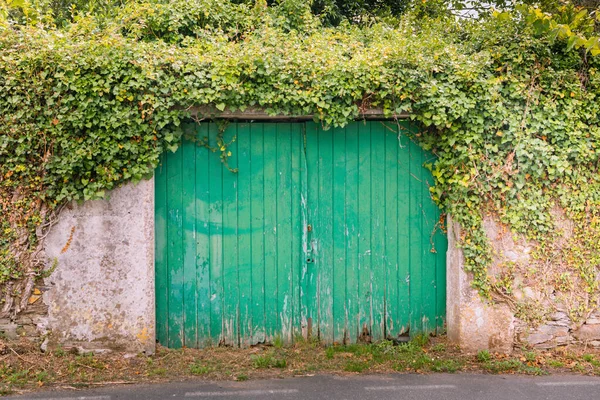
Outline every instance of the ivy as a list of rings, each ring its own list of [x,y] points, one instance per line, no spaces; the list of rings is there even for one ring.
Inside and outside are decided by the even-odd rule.
[[[504,274],[497,284],[487,269],[494,259],[482,223],[488,213],[543,248],[550,248],[557,238],[551,211],[559,206],[576,225],[572,246],[538,254],[538,259],[554,255],[588,292],[596,292],[599,246],[600,175],[598,171],[600,151],[600,86],[599,61],[583,46],[571,45],[569,37],[552,31],[561,27],[548,23],[549,30],[538,29],[532,9],[496,14],[476,23],[448,18],[416,18],[409,14],[392,23],[373,23],[369,27],[345,24],[332,28],[326,27],[305,7],[250,5],[211,0],[127,4],[117,16],[99,21],[92,15],[78,15],[73,23],[58,29],[42,22],[20,25],[0,16],[0,280],[4,315],[25,308],[33,281],[44,274],[43,237],[65,203],[100,198],[119,185],[151,176],[163,151],[176,151],[184,134],[180,124],[200,108],[214,111],[198,118],[217,118],[221,111],[259,107],[274,115],[312,115],[325,126],[340,126],[360,117],[364,109],[379,108],[390,118],[407,112],[420,129],[414,140],[438,156],[431,168],[436,184],[431,189],[432,198],[464,227],[461,241],[467,270],[473,274],[473,285],[488,299],[513,274]],[[224,140],[214,150],[225,164],[230,153]]]

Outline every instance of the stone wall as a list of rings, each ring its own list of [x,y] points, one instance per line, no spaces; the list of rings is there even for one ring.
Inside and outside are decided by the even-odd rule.
[[[493,262],[488,271],[492,288],[492,301],[483,300],[477,291],[470,287],[472,276],[463,270],[464,262],[458,242],[461,227],[449,218],[449,246],[447,263],[448,287],[447,305],[449,339],[468,351],[486,349],[508,353],[515,347],[528,347],[546,349],[572,344],[600,347],[600,311],[594,295],[587,293],[577,273],[561,263],[560,257],[545,259],[534,255],[537,244],[511,232],[509,228],[492,216],[484,218],[484,229],[492,248]],[[558,239],[550,247],[555,254],[560,254],[561,247],[568,246],[574,226],[559,209],[554,209],[553,214]]]
[[[42,292],[46,288],[42,286],[38,286],[34,288],[33,293],[29,300],[29,306],[22,312],[13,319],[7,318],[0,319],[0,335],[12,340],[19,338],[25,338],[34,341],[39,341],[42,337],[42,332],[44,328],[48,313],[48,306],[41,300]]]

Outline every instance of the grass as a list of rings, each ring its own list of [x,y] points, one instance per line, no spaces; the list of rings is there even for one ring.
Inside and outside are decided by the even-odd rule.
[[[367,362],[363,361],[359,361],[351,360],[352,361],[348,361],[344,367],[344,371],[349,372],[356,372],[360,373],[369,368],[369,364]]]
[[[192,363],[189,367],[190,373],[197,376],[204,375],[208,374],[211,370],[211,368],[203,363],[203,362],[199,360]]]
[[[253,366],[258,369],[275,368],[286,368],[288,362],[283,358],[276,358],[272,353],[268,353],[263,355],[254,355],[250,357],[253,363]]]
[[[503,360],[493,360],[489,360],[484,362],[482,366],[484,370],[493,373],[509,372],[513,372],[517,371],[521,368],[522,364],[519,360],[515,359]]]
[[[431,371],[436,372],[440,372],[453,373],[458,371],[462,368],[462,364],[455,360],[449,359],[451,360],[432,360]]]
[[[486,350],[482,350],[477,353],[477,361],[482,362],[489,362],[491,358],[490,352]]]
[[[388,340],[370,344],[323,345],[314,339],[306,340],[300,338],[291,346],[278,339],[271,346],[263,345],[242,349],[223,347],[169,350],[159,346],[155,355],[126,358],[119,354],[96,355],[92,354],[78,355],[61,348],[45,353],[40,353],[36,346],[24,342],[10,343],[10,351],[0,357],[0,395],[22,393],[46,387],[66,386],[87,387],[105,382],[161,382],[194,377],[198,379],[243,381],[257,379],[309,375],[320,373],[345,374],[408,372],[414,373],[463,372],[540,375],[555,372],[569,372],[600,376],[600,351],[587,348],[576,348],[542,351],[526,349],[518,350],[509,356],[484,350],[472,355],[464,354],[457,347],[447,343],[444,337],[432,338],[420,336],[407,343],[396,343]]]
[[[265,354],[267,355],[257,355],[251,356],[252,362],[253,360],[253,365],[254,367],[259,369],[266,368],[270,368],[272,364],[273,360],[271,355],[269,354]]]

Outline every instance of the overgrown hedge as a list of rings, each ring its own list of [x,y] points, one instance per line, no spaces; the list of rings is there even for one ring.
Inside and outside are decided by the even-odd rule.
[[[467,267],[475,275],[473,283],[486,297],[499,288],[491,285],[486,269],[492,257],[482,227],[483,214],[494,213],[515,230],[538,242],[543,250],[555,237],[550,209],[560,205],[576,223],[576,240],[561,260],[582,279],[582,289],[594,294],[600,257],[600,124],[600,76],[598,59],[562,34],[551,38],[522,14],[501,14],[473,23],[452,18],[431,20],[407,15],[395,25],[380,23],[366,27],[345,25],[326,29],[307,9],[252,7],[213,0],[175,1],[167,8],[159,4],[136,4],[126,7],[119,17],[99,22],[91,16],[81,16],[65,28],[0,23],[0,82],[0,280],[3,314],[15,313],[26,306],[29,292],[48,264],[41,249],[45,231],[64,202],[98,198],[127,181],[137,181],[151,175],[162,152],[176,150],[182,137],[181,122],[189,117],[189,107],[208,105],[216,111],[261,107],[273,114],[315,114],[324,126],[339,126],[361,116],[361,111],[375,106],[391,116],[408,112],[421,129],[414,139],[439,157],[430,167],[437,182],[430,192],[437,203],[465,227],[462,241]]]

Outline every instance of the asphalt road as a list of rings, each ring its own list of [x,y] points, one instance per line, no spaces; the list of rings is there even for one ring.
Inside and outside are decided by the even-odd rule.
[[[318,376],[271,380],[258,380],[243,382],[208,382],[204,381],[146,385],[127,385],[77,391],[47,391],[34,394],[7,397],[11,399],[63,400],[154,400],[181,399],[194,400],[215,399],[298,400],[302,399],[361,400],[387,399],[420,400],[438,399],[443,400],[492,400],[507,399],[514,400],[541,399],[569,400],[573,399],[590,400],[600,399],[600,378],[565,375],[555,375],[543,377],[532,377],[500,375],[448,374],[417,375],[411,374],[399,374],[395,375],[348,376]]]

